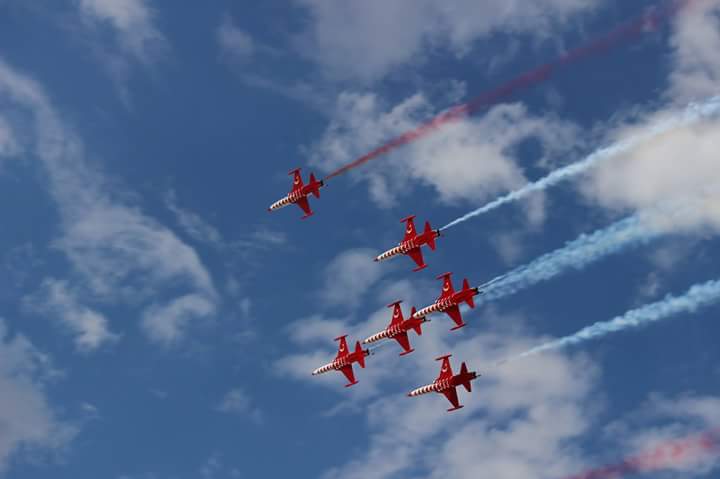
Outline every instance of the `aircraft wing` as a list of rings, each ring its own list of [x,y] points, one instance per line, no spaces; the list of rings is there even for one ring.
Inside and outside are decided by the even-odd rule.
[[[442,391],[442,392],[451,404],[453,405],[453,409],[458,409],[462,406],[460,406],[456,388],[452,387],[450,388]]]
[[[415,228],[414,221],[413,217],[410,217],[405,220],[406,224],[405,235],[403,240],[406,241],[416,237],[417,233]]]
[[[300,169],[296,169],[291,172],[293,175],[293,185],[291,191],[296,191],[302,189],[304,185],[300,171]]]
[[[454,295],[454,290],[450,273],[445,274],[440,276],[443,280],[443,285],[441,294],[438,299],[442,299],[447,298]]]
[[[462,327],[466,325],[463,321],[460,310],[458,305],[454,305],[443,311],[456,323],[456,327],[452,329],[457,329]]]
[[[405,353],[409,353],[411,350],[411,348],[407,332],[402,332],[393,337],[401,346],[403,349]]]
[[[397,325],[402,323],[404,319],[400,303],[395,303],[393,306],[393,315],[390,323],[389,326],[392,326]]]
[[[422,253],[421,248],[417,247],[410,250],[406,253],[417,265],[417,270],[424,268],[427,266],[424,262],[423,254]]]
[[[307,197],[300,197],[296,202],[296,203],[304,212],[306,217],[312,215],[313,213],[309,205],[309,201],[308,201]]]
[[[446,379],[453,377],[453,373],[449,358],[449,356],[444,356],[441,358],[437,358],[443,360],[440,373],[436,381]]]
[[[354,384],[357,382],[355,379],[354,373],[351,365],[346,365],[339,370],[344,374],[347,379],[349,383],[346,387]]]
[[[348,356],[349,354],[346,337],[342,337],[338,338],[339,341],[338,352],[335,359],[339,359]]]

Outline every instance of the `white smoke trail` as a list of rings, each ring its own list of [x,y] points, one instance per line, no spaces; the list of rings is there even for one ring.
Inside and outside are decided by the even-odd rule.
[[[507,203],[525,198],[535,192],[544,190],[560,182],[580,174],[602,161],[629,150],[642,143],[658,135],[679,127],[685,126],[720,113],[720,96],[715,96],[701,103],[690,103],[682,112],[662,121],[646,131],[627,139],[596,151],[582,160],[559,169],[538,180],[498,198],[483,206],[452,221],[439,229],[444,230],[495,209]]]
[[[682,313],[692,313],[701,308],[720,301],[720,280],[715,280],[692,286],[683,296],[675,297],[668,295],[663,300],[629,311],[623,315],[608,321],[598,322],[573,334],[541,345],[524,352],[511,359],[518,359],[543,352],[577,344],[609,334],[631,328],[640,327],[656,321],[667,319],[672,316]]]
[[[652,229],[638,216],[634,215],[595,232],[590,234],[584,234],[559,249],[541,256],[529,263],[493,280],[492,283],[480,286],[485,291],[481,301],[492,301],[512,294],[545,280],[550,279],[570,269],[579,270],[603,257],[620,251],[629,246],[643,245],[660,235],[659,231]]]

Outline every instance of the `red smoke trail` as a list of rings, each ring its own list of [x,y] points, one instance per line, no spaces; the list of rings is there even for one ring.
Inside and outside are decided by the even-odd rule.
[[[592,55],[604,52],[622,42],[638,36],[647,31],[652,31],[664,21],[695,0],[670,0],[665,6],[647,12],[632,20],[625,23],[594,41],[570,51],[552,61],[519,76],[502,86],[481,95],[463,104],[457,105],[440,114],[428,122],[391,140],[387,143],[329,174],[325,179],[331,179],[395,149],[427,135],[445,124],[461,119],[497,102],[519,90],[545,81],[560,67],[571,64]]]
[[[674,466],[681,466],[720,452],[720,428],[707,432],[663,443],[652,449],[626,459],[620,463],[599,468],[566,478],[567,479],[596,479],[617,478],[625,475],[649,472],[670,468]]]

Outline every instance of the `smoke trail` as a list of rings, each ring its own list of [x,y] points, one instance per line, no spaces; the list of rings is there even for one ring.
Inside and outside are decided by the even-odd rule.
[[[658,236],[661,232],[650,229],[638,216],[634,215],[595,232],[591,234],[584,234],[559,249],[541,256],[530,263],[520,267],[480,287],[481,289],[487,286],[482,301],[492,301],[512,294],[545,280],[550,279],[570,269],[579,270],[603,257],[620,251],[627,247],[646,244]]]
[[[646,131],[626,140],[598,150],[581,160],[554,171],[544,177],[517,190],[511,192],[494,200],[489,203],[452,221],[439,229],[444,230],[495,209],[507,203],[522,199],[535,192],[542,191],[565,180],[580,174],[604,160],[625,152],[654,137],[676,128],[688,125],[703,119],[714,116],[720,113],[720,96],[715,96],[701,103],[690,103],[683,112],[663,121]]]
[[[666,442],[628,458],[619,463],[598,468],[566,478],[567,479],[594,479],[617,478],[623,475],[654,471],[676,467],[681,467],[718,453],[718,430],[711,430],[706,432]]]
[[[643,326],[656,321],[663,320],[680,313],[691,313],[701,308],[720,301],[720,279],[693,286],[682,296],[676,297],[668,295],[663,300],[637,308],[611,320],[597,323],[582,329],[575,334],[549,342],[531,349],[515,357],[514,360],[543,352],[577,344],[609,334],[631,328]]]
[[[428,122],[391,140],[383,145],[329,174],[324,180],[331,179],[404,145],[423,137],[448,123],[456,121],[494,104],[519,90],[545,81],[560,67],[574,63],[589,56],[606,51],[624,41],[632,39],[654,29],[694,0],[669,0],[664,6],[645,13],[625,23],[594,41],[570,51],[552,61],[519,76],[500,87],[477,97],[463,104],[455,106],[440,114]]]

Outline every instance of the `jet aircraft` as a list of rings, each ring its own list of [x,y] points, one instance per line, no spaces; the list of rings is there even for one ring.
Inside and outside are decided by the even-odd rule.
[[[417,233],[414,223],[415,216],[413,215],[400,220],[406,224],[405,235],[402,241],[395,247],[381,254],[375,258],[376,262],[385,260],[401,254],[409,256],[418,266],[412,271],[419,271],[427,267],[424,261],[421,246],[428,245],[431,250],[435,250],[436,246],[435,239],[441,235],[440,230],[433,230],[428,221],[426,221],[424,231],[420,234]]]
[[[347,334],[334,339],[340,342],[338,352],[335,359],[331,362],[314,370],[311,375],[319,375],[333,370],[342,372],[349,382],[345,386],[346,388],[358,383],[355,379],[352,364],[357,362],[361,368],[365,368],[365,357],[371,353],[367,350],[362,349],[359,341],[356,342],[355,351],[351,353],[348,349],[346,338]]]
[[[383,330],[365,339],[362,344],[370,344],[388,338],[395,339],[400,345],[404,351],[400,353],[400,356],[406,355],[414,351],[410,344],[408,334],[409,330],[414,330],[418,335],[422,335],[422,324],[429,321],[424,317],[412,317],[416,312],[414,306],[411,311],[411,317],[404,319],[401,306],[400,305],[402,301],[398,301],[389,305],[388,308],[393,308],[393,314],[390,324]]]
[[[480,288],[470,288],[468,280],[464,278],[462,291],[455,292],[451,280],[452,273],[445,273],[437,277],[437,279],[443,279],[443,286],[441,294],[433,304],[417,311],[413,316],[415,318],[423,317],[436,312],[445,312],[457,325],[450,330],[455,330],[465,326],[459,307],[463,302],[474,309],[475,305],[473,297],[481,293]]]
[[[290,204],[296,204],[302,209],[305,214],[301,219],[305,219],[314,214],[309,205],[308,197],[311,194],[318,198],[320,197],[320,188],[326,185],[324,181],[316,179],[313,173],[310,174],[310,180],[308,184],[304,185],[300,171],[300,167],[290,171],[289,174],[294,176],[292,188],[288,195],[274,203],[268,209],[269,212],[286,206]]]
[[[451,412],[465,407],[459,403],[456,387],[462,385],[469,392],[471,392],[471,382],[479,376],[475,371],[468,371],[465,361],[461,365],[461,369],[459,374],[453,376],[450,360],[451,355],[444,355],[435,360],[442,360],[441,372],[436,380],[430,384],[416,389],[407,394],[410,397],[418,396],[432,392],[442,393],[449,401],[454,406],[446,411]]]

